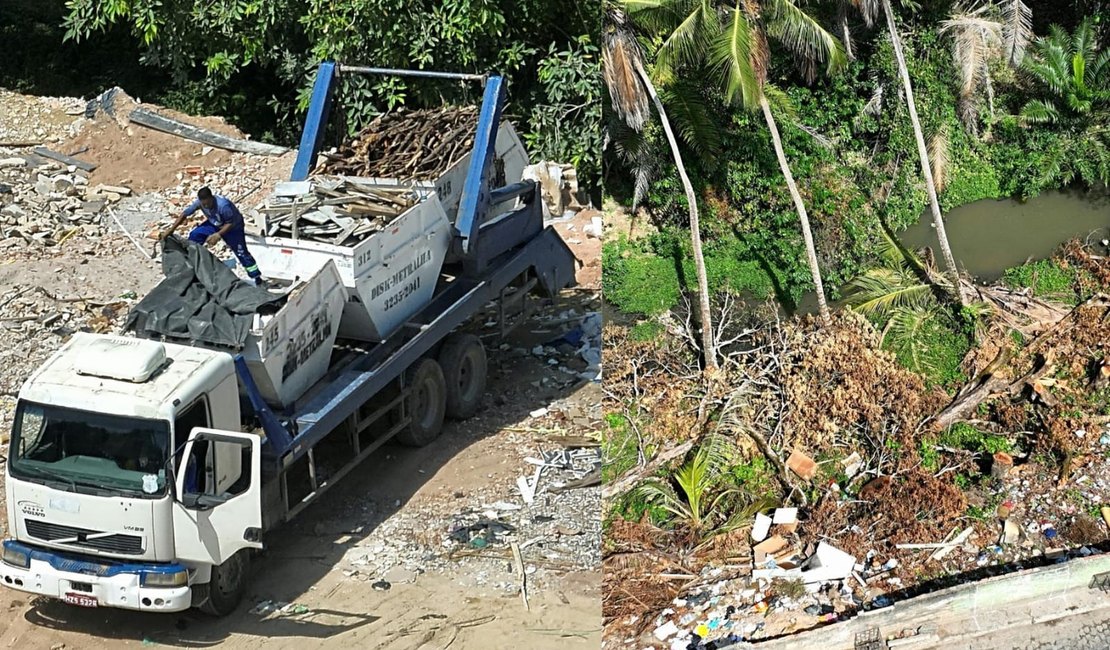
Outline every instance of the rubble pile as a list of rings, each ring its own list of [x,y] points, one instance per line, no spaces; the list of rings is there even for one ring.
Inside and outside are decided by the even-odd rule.
[[[92,297],[57,295],[41,287],[17,284],[0,289],[0,364],[5,370],[0,376],[0,434],[10,430],[14,399],[22,382],[70,336],[75,332],[118,332],[118,327],[134,294],[115,300],[105,300]]]
[[[372,121],[354,140],[335,151],[323,153],[322,172],[372,178],[388,178],[412,180],[434,180],[466,156],[472,150],[479,110],[470,106],[408,111],[404,110],[385,114]]]
[[[290,183],[309,192],[283,196],[280,190],[260,208],[259,226],[264,235],[310,240],[341,246],[353,246],[382,229],[419,200],[415,192],[409,189],[383,188],[349,178],[315,177],[310,183]]]
[[[19,94],[0,88],[0,104],[4,110],[0,112],[0,146],[18,147],[57,142],[74,135],[82,128],[84,121],[82,117],[85,111],[85,103],[81,98],[63,97],[42,97]]]
[[[102,216],[108,207],[130,193],[129,188],[99,185],[90,186],[85,172],[73,165],[68,166],[31,153],[0,149],[0,249],[26,245],[55,246],[80,233],[90,236],[102,235],[106,227]]]

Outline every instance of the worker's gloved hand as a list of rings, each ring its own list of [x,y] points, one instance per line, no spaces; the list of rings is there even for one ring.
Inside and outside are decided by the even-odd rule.
[[[207,237],[206,242],[207,245],[213,245],[218,242],[223,238],[217,233],[215,233]]]

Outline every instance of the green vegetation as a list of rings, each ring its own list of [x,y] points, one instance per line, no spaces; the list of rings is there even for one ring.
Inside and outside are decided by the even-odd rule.
[[[635,508],[624,507],[625,512],[634,515],[641,502],[649,513],[652,506],[667,512],[667,525],[688,530],[698,540],[749,525],[755,513],[774,506],[775,502],[773,495],[766,492],[757,493],[752,489],[766,479],[753,462],[750,472],[740,470],[742,479],[726,470],[735,451],[726,439],[711,436],[696,451],[693,456],[671,475],[647,480],[634,490],[631,498]]]
[[[993,60],[989,66],[991,97],[981,94],[970,104],[964,96],[960,69],[953,63],[952,34],[939,32],[948,5],[921,11],[904,31],[906,56],[923,129],[932,148],[942,210],[982,199],[1030,196],[1072,184],[1096,186],[1110,179],[1110,152],[1106,145],[1110,112],[1103,89],[1110,74],[1107,52],[1090,44],[1106,41],[1096,24],[1078,27],[1078,9],[1070,12],[1034,7],[1034,24],[1042,34],[1050,21],[1067,21],[1040,44],[1027,47],[1020,71]],[[853,44],[855,57],[840,73],[812,85],[790,74],[791,57],[772,56],[769,77],[783,93],[777,106],[785,151],[811,219],[825,287],[831,298],[841,298],[850,280],[859,277],[881,258],[884,225],[894,233],[918,221],[927,206],[910,123],[899,95],[895,58],[882,30],[861,30]],[[714,283],[761,296],[770,291],[789,311],[813,284],[805,262],[798,220],[771,147],[764,119],[732,106],[708,69],[701,80],[663,78],[665,99],[689,156],[687,166],[702,205],[701,225],[711,281],[726,255],[734,267],[729,269],[727,283]],[[621,309],[651,314],[674,307],[682,292],[693,287],[693,274],[674,260],[688,259],[685,249],[672,243],[685,240],[685,202],[660,134],[647,128],[635,144],[614,130],[613,170],[607,188],[619,197],[638,195],[664,233],[652,241],[606,243],[606,295]],[[956,319],[921,331],[922,341],[912,346],[891,344],[903,363],[924,373],[934,385],[958,380],[955,359],[967,348],[966,328]],[[1059,121],[1035,121],[1021,115],[1033,100],[1056,105]],[[924,319],[904,320],[901,325],[925,328]],[[1066,70],[1058,70],[1058,50],[1066,52]],[[1078,76],[1074,54],[1080,53],[1084,75]],[[652,301],[633,300],[652,287]],[[669,87],[684,101],[667,98]]]
[[[639,443],[632,425],[627,416],[619,413],[606,413],[605,418],[607,430],[602,439],[602,455],[603,459],[602,476],[603,480],[607,481],[619,476],[637,464]]]
[[[937,444],[948,447],[990,454],[1001,452],[1011,453],[1015,450],[1012,443],[1004,436],[981,431],[970,424],[960,422],[953,425],[939,435]]]
[[[606,300],[624,312],[655,315],[676,307],[681,301],[682,292],[692,286],[695,271],[693,262],[688,252],[688,241],[680,238],[677,231],[670,230],[633,243],[623,238],[606,244],[603,249],[603,263]],[[774,295],[775,282],[758,262],[745,260],[743,242],[731,238],[722,245],[719,241],[706,252],[707,277],[711,291],[727,290],[766,299]]]
[[[1013,288],[1030,288],[1035,296],[1059,301],[1074,305],[1078,300],[1076,293],[1076,272],[1073,268],[1062,268],[1057,261],[1052,259],[1043,259],[1005,270],[1002,282]]]

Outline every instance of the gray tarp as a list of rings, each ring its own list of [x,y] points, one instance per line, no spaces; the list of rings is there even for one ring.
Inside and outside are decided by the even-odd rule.
[[[246,341],[255,313],[274,313],[286,299],[245,282],[203,246],[173,236],[164,241],[163,258],[164,279],[130,311],[124,328],[144,337],[182,339],[214,345],[241,348]]]

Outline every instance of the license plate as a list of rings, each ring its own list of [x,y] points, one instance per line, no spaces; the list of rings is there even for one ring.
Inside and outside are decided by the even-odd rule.
[[[96,597],[77,593],[66,593],[62,596],[64,602],[72,605],[84,607],[98,607],[98,601]]]

